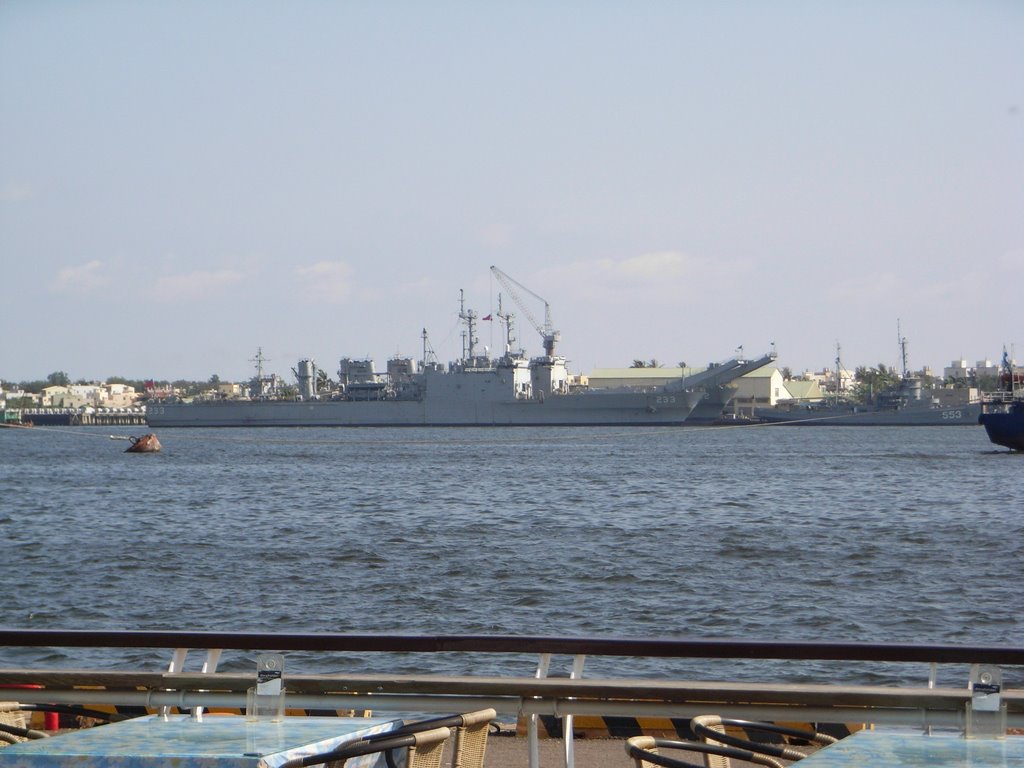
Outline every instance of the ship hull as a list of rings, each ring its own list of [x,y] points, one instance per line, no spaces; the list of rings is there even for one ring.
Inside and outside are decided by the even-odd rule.
[[[754,417],[762,422],[798,426],[927,426],[976,425],[981,411],[981,404],[974,403],[952,407],[916,407],[910,406],[893,410],[875,410],[869,407],[802,407],[792,408],[780,407],[755,409]]]
[[[1016,451],[1024,451],[1024,408],[1003,413],[984,413],[979,417],[978,422],[983,425],[991,442]]]
[[[545,399],[497,401],[433,401],[428,398],[421,400],[345,401],[222,401],[147,405],[146,423],[152,428],[175,427],[344,427],[469,426],[664,426],[684,424],[702,396],[700,392],[593,392],[550,396]]]

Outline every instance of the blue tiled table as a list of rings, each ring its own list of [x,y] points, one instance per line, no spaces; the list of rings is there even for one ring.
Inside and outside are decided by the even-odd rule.
[[[287,717],[280,722],[250,721],[241,716],[206,715],[201,722],[178,714],[167,718],[159,716],[142,717],[0,748],[0,768],[99,768],[106,765],[115,768],[154,768],[158,766],[177,766],[181,768],[275,768],[290,759],[329,750],[348,740],[393,729],[401,720],[381,718]]]
[[[955,733],[926,735],[918,730],[861,730],[835,744],[821,749],[799,762],[800,768],[863,768],[871,767],[912,768],[1024,768],[1024,737],[1009,736],[1004,739],[966,739]]]

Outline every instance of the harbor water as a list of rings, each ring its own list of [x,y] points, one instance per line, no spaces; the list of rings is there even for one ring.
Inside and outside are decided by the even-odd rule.
[[[2,624],[11,628],[126,629],[490,634],[1020,645],[1024,642],[1024,457],[994,449],[981,427],[855,428],[822,427],[417,429],[162,429],[160,454],[127,454],[111,428],[0,428],[0,579],[6,588]],[[588,659],[587,674],[864,683],[925,682],[927,669],[867,664],[625,659]],[[289,654],[288,668],[312,672],[407,672],[532,674],[535,658]],[[75,649],[0,649],[0,666],[163,667],[170,652]],[[228,656],[221,668],[250,668],[252,655]],[[966,684],[967,671],[956,670],[950,683]]]

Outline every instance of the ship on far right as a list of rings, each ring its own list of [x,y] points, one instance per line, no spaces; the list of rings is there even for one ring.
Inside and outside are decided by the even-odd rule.
[[[977,421],[984,427],[991,442],[1014,451],[1024,451],[1024,372],[1017,369],[1011,361],[1004,346],[1002,360],[999,390],[982,396],[981,405],[982,411]]]

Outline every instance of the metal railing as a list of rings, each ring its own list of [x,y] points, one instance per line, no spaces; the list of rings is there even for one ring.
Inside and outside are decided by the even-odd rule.
[[[167,671],[24,669],[0,669],[0,685],[43,685],[17,691],[24,702],[69,703],[156,708],[244,707],[247,689],[254,684],[255,674],[215,671],[221,650],[290,652],[435,654],[452,653],[536,655],[540,660],[534,676],[330,674],[286,674],[287,707],[307,710],[350,709],[439,713],[489,707],[528,720],[532,766],[536,766],[537,716],[561,718],[566,726],[566,766],[572,766],[572,716],[688,718],[709,713],[744,719],[886,724],[964,728],[972,693],[965,678],[963,687],[935,686],[938,664],[988,665],[995,668],[1024,666],[1024,647],[685,639],[628,639],[487,635],[433,635],[0,629],[0,655],[5,648],[56,647],[64,648],[171,649],[174,655]],[[926,686],[903,686],[603,678],[583,678],[583,662],[589,656],[673,659],[813,660],[929,664],[932,673]],[[1000,691],[1008,727],[1024,728],[1024,689]],[[572,656],[572,674],[565,679],[546,676],[552,655]],[[207,650],[203,672],[184,672],[188,649]]]
[[[283,651],[440,653],[463,652],[511,654],[549,654],[666,658],[736,658],[941,663],[985,663],[1024,667],[1024,647],[973,645],[872,643],[668,638],[645,639],[499,635],[422,635],[333,633],[80,630],[37,629],[0,629],[0,647],[131,648],[216,648],[241,650],[272,649]]]

